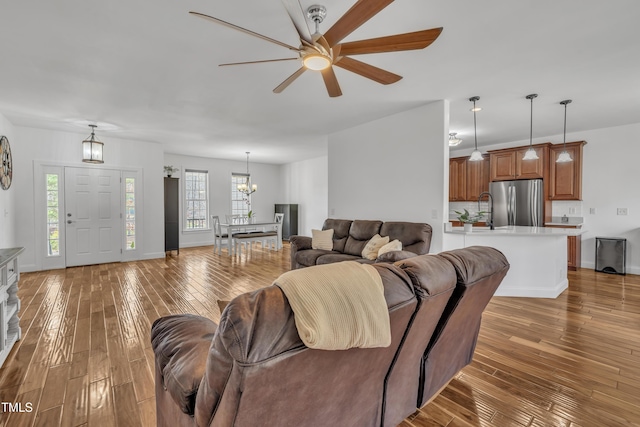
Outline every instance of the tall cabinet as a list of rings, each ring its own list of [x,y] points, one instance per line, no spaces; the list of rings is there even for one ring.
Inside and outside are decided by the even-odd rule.
[[[287,241],[290,237],[290,236],[298,234],[298,204],[275,204],[275,213],[284,213],[282,228],[282,238]]]
[[[165,230],[165,252],[175,250],[179,252],[179,178],[164,177],[164,208]]]

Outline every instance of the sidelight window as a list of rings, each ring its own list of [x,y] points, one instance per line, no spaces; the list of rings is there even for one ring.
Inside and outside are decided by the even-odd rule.
[[[59,193],[60,189],[59,184],[59,174],[46,174],[46,192],[47,214],[47,225],[46,229],[47,237],[47,256],[60,256],[60,218]]]

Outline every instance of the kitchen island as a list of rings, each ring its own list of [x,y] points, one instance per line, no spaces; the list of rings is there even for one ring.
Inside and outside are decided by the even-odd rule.
[[[511,266],[507,275],[495,293],[496,296],[536,297],[549,298],[555,298],[559,295],[568,287],[567,270],[567,236],[576,236],[585,233],[584,229],[515,226],[504,226],[491,230],[485,227],[474,227],[473,231],[465,232],[463,228],[455,228],[445,231],[443,246],[444,250],[449,250],[473,246],[487,246],[496,248],[504,253]]]

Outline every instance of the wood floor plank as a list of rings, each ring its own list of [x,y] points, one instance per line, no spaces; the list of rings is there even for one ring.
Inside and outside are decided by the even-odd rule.
[[[289,268],[289,246],[280,251],[261,250],[258,245],[249,256],[216,255],[212,247],[186,248],[164,259],[81,267],[22,274],[17,295],[21,298],[20,322],[23,334],[0,370],[0,398],[4,402],[32,402],[32,413],[0,413],[0,427],[48,425],[99,427],[106,426],[155,425],[154,357],[148,335],[152,322],[162,316],[187,312],[206,316],[217,322],[221,316],[216,303],[268,285]],[[569,289],[555,299],[493,297],[485,311],[474,358],[430,404],[418,410],[403,422],[401,427],[554,426],[576,427],[640,425],[640,276],[617,276],[581,269],[569,273]]]

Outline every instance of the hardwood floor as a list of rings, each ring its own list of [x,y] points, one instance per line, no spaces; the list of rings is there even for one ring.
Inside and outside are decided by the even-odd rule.
[[[155,426],[153,359],[149,338],[150,324],[160,316],[178,313],[196,313],[218,321],[220,313],[216,302],[269,284],[290,266],[288,245],[280,252],[255,249],[249,259],[215,255],[210,247],[185,249],[165,259],[82,267],[23,274],[19,284],[22,336],[0,371],[0,426]],[[616,276],[582,269],[569,273],[570,287],[556,300],[494,297],[485,311],[480,336],[473,363],[461,371],[434,401],[404,420],[401,427],[446,426],[640,426],[640,276]]]

